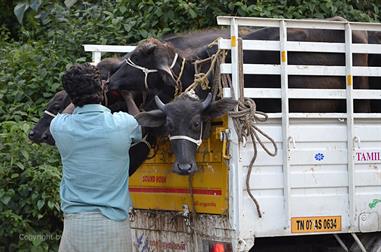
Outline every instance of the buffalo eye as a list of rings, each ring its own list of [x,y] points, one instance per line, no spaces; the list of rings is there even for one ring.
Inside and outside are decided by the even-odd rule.
[[[167,119],[167,127],[169,131],[173,131],[174,129],[174,125],[172,121]]]
[[[199,129],[200,125],[200,121],[194,121],[193,124],[193,128],[195,129]]]

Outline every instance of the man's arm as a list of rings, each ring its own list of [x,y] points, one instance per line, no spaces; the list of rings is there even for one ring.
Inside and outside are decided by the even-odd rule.
[[[130,91],[126,91],[124,90],[119,92],[121,93],[121,94],[126,103],[128,109],[128,113],[134,116],[140,112],[134,101],[133,96]]]
[[[125,90],[121,90],[120,93],[125,101],[128,109],[128,113],[133,116],[138,115],[136,114],[140,113],[140,112],[133,98],[133,94],[129,91]],[[145,131],[143,127],[141,127],[141,134],[144,135],[145,133]]]

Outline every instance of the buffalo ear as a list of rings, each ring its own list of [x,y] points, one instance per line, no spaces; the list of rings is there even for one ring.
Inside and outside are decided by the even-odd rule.
[[[233,110],[238,103],[239,102],[235,100],[230,98],[224,98],[217,101],[211,103],[202,113],[203,118],[205,119],[209,119],[209,120],[214,118],[219,117],[223,115],[227,112]]]
[[[152,110],[152,111],[137,113],[139,114],[135,115],[135,118],[141,126],[146,127],[158,127],[163,126],[166,120],[166,116],[165,113],[160,110]]]
[[[148,43],[144,45],[144,48],[142,48],[142,52],[146,55],[149,55],[153,53],[157,46],[155,43]]]

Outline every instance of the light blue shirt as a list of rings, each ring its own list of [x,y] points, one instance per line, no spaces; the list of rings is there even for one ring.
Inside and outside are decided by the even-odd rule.
[[[132,141],[141,141],[141,129],[135,118],[127,113],[121,112],[112,114],[108,108],[97,104],[89,104],[82,107],[76,107],[73,114],[59,114],[51,121],[50,130],[60,153],[63,166],[63,173],[60,188],[61,208],[64,213],[99,212],[110,219],[115,220],[123,220],[127,218],[130,204],[130,198],[128,188],[129,150]]]

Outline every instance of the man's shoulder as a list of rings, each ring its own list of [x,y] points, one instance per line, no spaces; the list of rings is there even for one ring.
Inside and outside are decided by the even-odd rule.
[[[53,119],[50,124],[50,130],[53,135],[55,133],[53,132],[63,131],[65,127],[69,125],[70,117],[73,115],[69,114],[57,114]]]
[[[124,120],[135,120],[135,118],[131,115],[126,112],[115,112],[112,114],[115,119]]]
[[[114,121],[118,126],[119,127],[123,128],[126,127],[136,127],[136,125],[138,125],[137,121],[134,116],[131,115],[125,112],[114,112],[113,115]]]
[[[63,123],[69,119],[71,115],[72,114],[57,114],[53,119],[51,122],[51,125],[59,125],[57,124]]]

